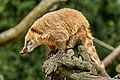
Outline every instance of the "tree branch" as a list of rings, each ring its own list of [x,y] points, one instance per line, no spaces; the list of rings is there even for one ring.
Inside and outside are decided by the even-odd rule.
[[[3,76],[3,75],[0,74],[0,80],[5,80]]]
[[[113,53],[112,51],[106,58],[104,58],[103,62],[105,66],[106,67],[111,64],[112,64],[112,63],[120,54],[120,44],[114,51],[113,49]]]
[[[18,37],[20,35],[26,30],[30,27],[30,24],[31,26],[33,22],[44,13],[49,9],[55,4],[62,1],[67,1],[65,0],[42,0],[28,15],[18,24],[14,27],[7,30],[1,33],[0,34],[0,44],[6,43],[7,42],[13,39]]]
[[[86,72],[82,72],[80,73],[76,71],[77,72],[75,72],[68,70],[67,69],[62,67],[63,68],[58,69],[58,72],[56,73],[54,74],[58,74],[59,73],[60,76],[63,76],[67,78],[67,80],[120,80],[118,79],[114,79],[109,77],[97,76],[91,75],[91,74]],[[57,79],[58,77],[57,75],[56,78],[54,76],[54,80],[59,80]]]
[[[94,38],[94,42],[98,44],[111,51],[113,51],[115,48],[111,46],[100,40],[96,38]]]
[[[90,57],[89,53],[88,53],[86,48],[82,46],[79,46],[78,49],[78,57],[75,57],[74,55],[74,51],[71,49],[67,50],[66,54],[65,52],[64,55],[62,57],[58,57],[56,53],[56,55],[54,55],[44,62],[42,68],[46,75],[52,76],[51,77],[51,79],[56,80],[61,80],[62,77],[62,80],[64,80],[66,78],[68,80],[116,80],[118,79],[114,79],[109,76],[104,69],[102,69],[93,62],[92,61],[90,58]]]

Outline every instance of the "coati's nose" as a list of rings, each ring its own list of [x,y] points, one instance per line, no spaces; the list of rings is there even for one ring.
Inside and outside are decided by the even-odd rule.
[[[22,55],[26,53],[28,49],[29,48],[24,48],[20,51],[20,55],[21,53]]]

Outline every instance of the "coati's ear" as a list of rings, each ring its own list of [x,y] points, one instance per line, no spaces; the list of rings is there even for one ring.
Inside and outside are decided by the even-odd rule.
[[[38,30],[40,29],[34,28],[29,29],[31,30],[31,32],[41,35],[43,34],[43,31]]]
[[[51,36],[47,33],[43,33],[45,32],[39,30],[38,32],[38,29],[34,28],[31,28],[31,31],[34,33],[38,34],[40,38],[44,39],[45,38],[49,38]]]
[[[48,34],[42,34],[44,35],[39,35],[40,38],[45,39],[45,38],[49,38],[51,36]]]

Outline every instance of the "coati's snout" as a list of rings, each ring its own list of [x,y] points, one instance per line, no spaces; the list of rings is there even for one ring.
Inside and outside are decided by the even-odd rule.
[[[27,51],[28,48],[26,48],[22,47],[24,48],[20,51],[20,55],[21,53],[22,55],[28,52]]]
[[[38,45],[34,45],[37,43],[32,39],[28,39],[24,41],[26,42],[25,43],[23,48],[20,52],[20,54],[24,54],[28,52],[30,52]]]

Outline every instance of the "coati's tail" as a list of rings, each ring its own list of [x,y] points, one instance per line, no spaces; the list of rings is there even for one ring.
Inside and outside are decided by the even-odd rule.
[[[89,53],[90,53],[91,59],[93,61],[99,66],[102,68],[104,68],[104,66],[102,62],[100,60],[98,56],[94,45],[93,44],[93,38],[91,33],[89,29],[90,25],[89,27],[89,23],[85,23],[84,25],[84,22],[81,30],[82,32],[81,38],[82,42],[86,48],[87,48]]]

